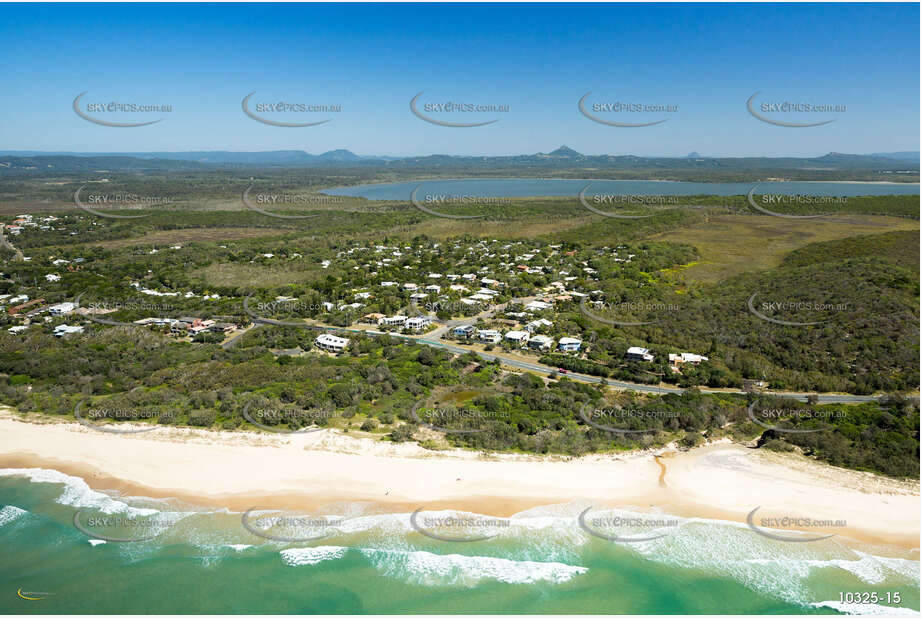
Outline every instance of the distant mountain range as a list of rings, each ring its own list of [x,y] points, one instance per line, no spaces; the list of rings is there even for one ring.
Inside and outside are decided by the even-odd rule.
[[[148,172],[232,168],[355,168],[442,172],[458,171],[533,170],[537,171],[586,168],[611,171],[649,171],[661,177],[669,171],[710,177],[715,174],[736,175],[745,172],[782,176],[792,173],[798,177],[832,175],[838,172],[877,174],[916,174],[919,169],[919,152],[876,153],[867,155],[831,153],[818,157],[704,157],[695,152],[683,157],[642,157],[631,155],[584,155],[565,145],[546,153],[499,156],[430,155],[401,157],[357,155],[347,149],[337,149],[317,155],[298,150],[253,152],[209,151],[168,152],[99,153],[23,151],[0,151],[0,175],[35,175],[39,174],[126,171]]]
[[[906,160],[918,161],[921,154],[917,151],[900,151],[902,152],[882,153],[875,153],[869,156]]]

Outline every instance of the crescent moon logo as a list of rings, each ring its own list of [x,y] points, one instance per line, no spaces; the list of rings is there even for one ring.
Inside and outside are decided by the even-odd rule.
[[[581,529],[596,537],[613,542],[641,542],[654,540],[668,535],[666,533],[645,537],[623,537],[616,535],[609,535],[593,529],[589,526],[585,520],[585,515],[594,507],[588,507],[581,512],[578,517],[578,523]]]
[[[125,430],[119,429],[93,424],[82,416],[81,411],[84,403],[81,399],[76,405],[74,409],[74,415],[77,422],[84,426],[92,429],[98,431],[115,434],[138,434],[156,430],[160,427],[154,426],[149,428]]]
[[[812,542],[827,539],[835,536],[835,534],[831,534],[818,537],[806,538],[793,537],[769,533],[754,524],[753,519],[755,513],[762,507],[758,506],[747,515],[746,521],[749,528],[758,534],[774,540],[789,542]]]
[[[585,186],[579,194],[579,198],[580,202],[584,207],[592,212],[606,217],[624,219],[639,219],[651,217],[654,215],[621,215],[605,212],[592,207],[585,198],[585,195],[588,189],[591,185],[590,184]]]
[[[410,413],[413,419],[419,424],[428,428],[450,434],[470,434],[485,431],[485,429],[469,430],[461,430],[446,428],[428,423],[424,422],[418,415],[417,411],[421,406],[424,401],[420,400],[411,408]]]
[[[322,539],[332,535],[328,532],[321,535],[306,537],[289,537],[269,534],[252,525],[249,521],[250,514],[255,510],[259,510],[258,507],[253,507],[244,512],[241,519],[241,523],[246,530],[257,536],[268,539],[285,542],[308,542]]]
[[[748,406],[747,413],[749,420],[766,429],[786,433],[795,433],[804,434],[824,431],[828,429],[801,430],[781,428],[775,425],[769,425],[758,420],[754,414],[754,410],[755,402],[754,402]]]
[[[428,208],[423,205],[417,198],[417,193],[422,185],[418,185],[412,192],[410,198],[411,203],[418,209],[428,214],[439,217],[455,219],[471,219],[482,218],[486,215],[468,215],[470,216],[452,215],[444,214]]]
[[[80,117],[88,121],[99,125],[111,127],[122,128],[137,127],[150,125],[158,123],[162,121],[162,119],[152,121],[137,123],[122,123],[106,121],[95,118],[84,112],[80,109],[79,105],[81,98],[89,91],[84,91],[75,98],[72,105],[75,113]]]
[[[75,191],[74,196],[74,200],[77,207],[88,213],[101,217],[117,219],[134,219],[147,217],[152,215],[150,213],[145,215],[125,215],[107,214],[91,208],[83,203],[80,198],[80,192],[87,186],[84,184]]]
[[[304,328],[317,330],[315,326],[302,322],[291,322],[272,319],[261,316],[251,309],[250,310],[249,304],[250,298],[254,295],[251,293],[243,299],[243,310],[257,322],[279,326]]]
[[[748,193],[747,198],[750,205],[757,210],[766,214],[777,217],[795,219],[810,219],[828,216],[826,214],[810,215],[788,215],[774,212],[757,205],[753,199],[753,195],[758,186],[756,185]]]
[[[753,106],[753,102],[756,96],[762,92],[757,90],[747,101],[747,108],[750,114],[763,122],[778,126],[796,128],[812,127],[825,125],[835,121],[835,119],[813,123],[794,123],[775,120],[762,115],[756,112]]]
[[[637,430],[625,430],[599,424],[592,421],[590,416],[586,412],[586,407],[590,404],[584,404],[580,409],[580,416],[585,423],[596,428],[607,432],[619,434],[636,434],[653,432],[657,429]]]
[[[418,508],[410,515],[410,525],[419,533],[429,538],[441,541],[452,542],[473,542],[487,540],[493,538],[498,535],[486,535],[470,538],[462,538],[464,539],[447,537],[436,534],[421,527],[418,523],[417,519],[420,512],[424,510],[423,508]]]
[[[585,101],[592,92],[587,92],[579,101],[578,106],[581,113],[588,118],[595,122],[609,126],[630,128],[645,127],[661,124],[667,121],[667,118],[661,120],[645,123],[628,123],[616,122],[603,119],[592,114],[585,108]]]
[[[636,326],[652,324],[656,323],[658,321],[642,322],[622,322],[604,318],[590,311],[585,304],[585,298],[582,298],[580,302],[580,311],[585,315],[591,319],[604,323],[617,326]]]
[[[244,97],[241,104],[243,112],[252,119],[267,125],[279,127],[290,128],[307,127],[321,125],[330,122],[332,119],[315,122],[303,123],[293,123],[270,120],[257,115],[250,110],[248,106],[249,99],[255,94],[255,90]]]
[[[417,109],[416,102],[423,93],[421,90],[416,96],[411,99],[410,104],[410,109],[413,114],[419,118],[429,123],[445,127],[462,128],[476,127],[489,125],[499,121],[499,119],[495,119],[490,121],[475,123],[461,123],[442,121],[429,117],[423,114]]]
[[[249,201],[249,193],[253,187],[251,183],[243,193],[242,198],[243,204],[249,209],[264,215],[276,218],[285,219],[307,219],[316,217],[320,215],[285,215],[272,213],[257,207]]]
[[[757,311],[754,306],[754,299],[758,294],[756,291],[748,300],[748,307],[751,313],[752,313],[757,317],[763,320],[781,325],[796,326],[805,326],[821,324],[829,320],[824,320],[813,322],[803,322],[787,321],[771,318]]]
[[[122,538],[103,536],[90,531],[78,520],[83,511],[82,509],[74,513],[73,522],[74,527],[88,536],[97,539],[118,543],[122,542],[127,543],[147,541],[156,537],[160,534],[159,532],[155,534],[139,538]]]
[[[241,415],[250,423],[264,430],[276,433],[293,434],[303,434],[316,432],[321,430],[321,427],[310,429],[291,430],[279,428],[263,424],[253,419],[249,412],[252,402],[252,400],[245,405]]]

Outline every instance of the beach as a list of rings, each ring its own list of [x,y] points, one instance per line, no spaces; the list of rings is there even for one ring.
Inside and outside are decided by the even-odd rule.
[[[354,437],[329,429],[294,435],[162,427],[140,434],[112,435],[76,423],[45,419],[30,423],[6,411],[0,419],[0,468],[47,468],[81,478],[94,490],[115,490],[122,495],[180,499],[189,503],[240,511],[250,508],[315,509],[341,502],[371,502],[390,512],[445,508],[504,517],[535,507],[576,502],[641,510],[651,509],[679,516],[742,522],[755,507],[818,520],[844,520],[847,526],[826,530],[851,541],[896,546],[908,550],[919,547],[919,483],[837,468],[799,456],[758,450],[726,441],[686,451],[671,449],[614,455],[594,455],[578,458],[508,454],[484,454],[467,450],[429,451],[413,443],[394,443]]]

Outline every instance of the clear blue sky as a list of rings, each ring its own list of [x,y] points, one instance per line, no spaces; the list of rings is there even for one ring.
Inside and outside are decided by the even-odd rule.
[[[59,4],[24,5],[0,4],[0,38],[3,42],[0,99],[0,149],[78,151],[263,150],[296,149],[316,153],[343,147],[360,154],[509,154],[547,152],[562,144],[590,154],[684,155],[692,151],[714,156],[818,155],[831,151],[862,153],[919,149],[919,4],[713,4],[428,4],[373,5],[213,4]],[[754,119],[744,103],[757,90],[768,100],[806,100],[847,106],[846,113],[809,115],[805,120],[838,118],[829,125],[805,129],[776,127]],[[590,102],[613,101],[678,105],[677,113],[640,116],[648,120],[670,117],[666,123],[649,128],[612,128],[595,123],[578,113],[577,100],[590,90]],[[78,118],[70,107],[75,96],[87,90],[86,100],[172,104],[172,113],[100,116],[127,122],[165,117],[158,125],[126,129],[102,127]],[[257,123],[241,113],[241,98],[256,90],[256,100],[341,104],[340,114],[263,115],[291,122],[334,117],[329,124],[306,128],[279,128]],[[432,116],[463,121],[502,118],[497,124],[478,128],[447,128],[427,123],[410,114],[409,100],[421,90],[425,100],[509,105],[509,113]]]

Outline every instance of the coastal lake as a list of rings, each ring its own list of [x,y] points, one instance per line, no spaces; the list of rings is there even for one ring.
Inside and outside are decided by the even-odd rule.
[[[412,527],[411,513],[389,513],[368,502],[330,504],[324,538],[289,541],[268,539],[259,522],[244,526],[241,512],[195,506],[172,499],[154,499],[93,490],[81,479],[46,468],[0,469],[0,541],[2,545],[0,613],[117,613],[414,614],[513,613],[760,614],[915,613],[919,607],[917,552],[874,546],[852,546],[833,537],[817,542],[780,542],[755,533],[744,524],[709,519],[672,517],[669,525],[653,520],[629,533],[651,535],[643,542],[609,541],[586,533],[576,522],[585,504],[562,504],[530,509],[508,518],[509,526],[493,529],[491,538],[472,542],[448,542],[424,536]],[[882,601],[860,605],[840,603],[842,593],[877,593]],[[615,509],[598,512],[606,517],[659,518],[663,515]],[[95,537],[110,527],[120,537],[132,537],[134,542],[105,541]],[[442,510],[431,514],[463,518],[463,513]],[[885,602],[897,592],[900,600]]]
[[[366,198],[372,200],[409,200],[412,192],[418,187],[426,194],[461,195],[480,197],[495,197],[576,196],[587,187],[590,194],[633,195],[717,195],[721,196],[746,195],[754,186],[758,194],[804,195],[846,197],[873,195],[919,195],[919,185],[906,183],[807,182],[710,183],[657,181],[524,178],[507,178],[503,179],[459,179],[404,182],[350,186],[324,190],[324,194]]]

